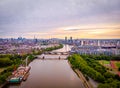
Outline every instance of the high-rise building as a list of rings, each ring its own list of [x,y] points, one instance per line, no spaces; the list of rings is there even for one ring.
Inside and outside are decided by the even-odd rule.
[[[37,37],[36,39],[34,35],[34,41],[33,39],[34,43],[35,44],[38,42]]]
[[[83,40],[81,40],[81,46],[83,46]]]
[[[65,37],[65,43],[67,43],[67,37]]]
[[[73,41],[72,37],[70,37],[69,44],[73,44]]]
[[[70,41],[73,42],[72,37],[70,37]]]

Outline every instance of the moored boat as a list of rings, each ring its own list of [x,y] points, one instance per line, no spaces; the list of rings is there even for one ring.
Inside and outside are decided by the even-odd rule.
[[[9,82],[10,83],[21,83],[22,79],[18,77],[14,77],[10,79]]]
[[[31,68],[30,66],[26,66],[26,67],[21,66],[19,67],[18,68],[15,72],[14,70],[12,77],[7,81],[10,83],[21,83],[22,80],[26,80],[29,75],[28,74],[28,73]]]
[[[29,73],[26,73],[23,78],[23,81],[26,81],[29,75]]]

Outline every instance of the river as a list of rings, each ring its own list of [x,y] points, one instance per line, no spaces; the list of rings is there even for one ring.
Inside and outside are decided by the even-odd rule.
[[[5,88],[84,88],[84,87],[81,81],[74,71],[72,69],[68,63],[68,60],[44,60],[36,59],[30,63],[29,66],[31,66],[30,74],[27,80],[22,82],[21,84],[13,85],[9,85]],[[61,49],[57,50],[58,51],[66,51],[66,47],[65,46]],[[69,47],[68,45],[67,47]]]

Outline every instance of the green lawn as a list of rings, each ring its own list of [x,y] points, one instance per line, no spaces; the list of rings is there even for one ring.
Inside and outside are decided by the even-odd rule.
[[[100,63],[104,65],[105,64],[110,64],[110,61],[104,60],[99,60]]]
[[[116,65],[119,69],[120,67],[120,62],[116,62]]]
[[[6,61],[11,60],[7,57],[3,57],[5,58],[0,58],[0,61]]]
[[[110,64],[110,61],[108,61],[104,60],[103,63],[106,64]]]

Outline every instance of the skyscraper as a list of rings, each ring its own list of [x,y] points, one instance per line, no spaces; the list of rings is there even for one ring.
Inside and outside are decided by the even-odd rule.
[[[35,45],[37,42],[37,37],[36,39],[34,35],[34,41],[33,39],[34,43]]]
[[[70,38],[70,44],[74,43],[73,42],[73,40],[71,36]]]
[[[65,43],[67,43],[67,37],[65,37]]]

